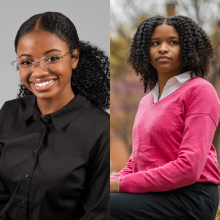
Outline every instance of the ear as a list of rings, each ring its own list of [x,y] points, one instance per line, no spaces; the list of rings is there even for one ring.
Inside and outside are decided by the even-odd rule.
[[[79,59],[79,51],[76,49],[75,49],[72,54],[74,57],[73,59],[72,57],[72,69],[75,69],[77,66]]]

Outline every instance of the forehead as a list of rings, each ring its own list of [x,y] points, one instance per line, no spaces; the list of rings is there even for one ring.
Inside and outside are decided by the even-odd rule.
[[[64,51],[68,50],[68,45],[55,35],[47,31],[41,30],[35,30],[23,36],[20,40],[17,47],[17,55],[24,53],[29,54],[34,56],[35,55],[41,54],[49,50],[54,49],[58,49],[62,51]]]
[[[154,31],[152,35],[152,39],[153,37],[158,38],[165,38],[173,36],[178,37],[179,37],[179,35],[177,31],[173,26],[165,24],[164,24],[157,26],[154,30]]]

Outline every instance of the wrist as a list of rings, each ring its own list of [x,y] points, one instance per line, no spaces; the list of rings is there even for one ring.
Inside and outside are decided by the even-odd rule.
[[[118,179],[118,194],[120,191],[119,182],[122,177],[122,174]]]
[[[111,180],[110,183],[110,193],[118,193],[118,179],[113,179],[115,180]]]

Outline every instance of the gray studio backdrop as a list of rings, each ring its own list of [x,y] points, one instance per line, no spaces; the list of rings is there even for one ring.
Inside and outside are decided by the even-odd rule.
[[[14,40],[17,32],[22,23],[34,14],[41,13],[47,11],[53,11],[60,12],[69,17],[76,27],[80,40],[88,41],[106,52],[109,57],[110,53],[110,36],[109,32],[110,26],[110,5],[109,0],[39,0],[35,1],[25,0],[13,0],[8,1],[1,1],[0,6],[0,25],[1,29],[0,38],[0,78],[0,109],[6,100],[15,99],[19,90],[18,84],[20,83],[19,73],[13,69],[13,68],[10,64],[11,61],[16,58],[16,55],[14,47]]]

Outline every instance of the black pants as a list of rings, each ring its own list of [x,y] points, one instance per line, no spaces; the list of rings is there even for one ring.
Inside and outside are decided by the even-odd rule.
[[[119,193],[111,193],[110,198],[110,219],[113,220],[214,220],[217,212],[219,202],[219,198],[218,189],[216,185],[212,183],[195,183],[195,184],[181,188],[169,191],[161,192],[152,192],[141,194]]]

